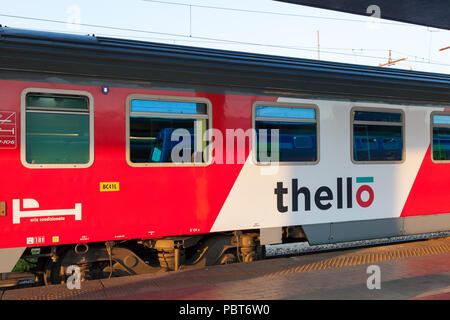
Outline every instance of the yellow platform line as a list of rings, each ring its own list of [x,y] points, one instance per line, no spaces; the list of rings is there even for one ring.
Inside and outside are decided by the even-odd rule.
[[[302,272],[311,272],[319,270],[338,268],[375,263],[391,260],[430,255],[442,254],[450,252],[450,244],[438,244],[434,245],[430,245],[410,248],[389,248],[389,252],[383,252],[360,254],[356,254],[349,256],[341,256],[299,266],[292,267],[288,269],[270,273],[264,276],[276,276]]]

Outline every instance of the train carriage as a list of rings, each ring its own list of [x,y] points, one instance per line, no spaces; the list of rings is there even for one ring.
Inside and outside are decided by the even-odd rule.
[[[199,48],[176,46],[128,40],[0,28],[0,160],[2,171],[0,194],[0,273],[10,272],[21,257],[37,259],[36,270],[42,272],[45,283],[62,281],[61,271],[73,264],[82,266],[86,277],[153,272],[161,268],[178,269],[180,265],[192,266],[255,260],[264,257],[264,245],[293,241],[307,241],[312,244],[329,243],[450,230],[450,199],[448,193],[450,170],[450,77],[445,75]]]

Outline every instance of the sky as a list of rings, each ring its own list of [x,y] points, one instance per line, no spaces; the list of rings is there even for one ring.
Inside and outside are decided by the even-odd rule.
[[[394,68],[450,74],[450,49],[439,52],[440,48],[450,46],[450,31],[398,22],[383,19],[383,7],[371,14],[379,15],[381,19],[350,14],[266,0],[160,0],[44,0],[36,1],[18,0],[12,1],[0,0],[0,24],[9,27],[103,36],[202,47],[322,60],[376,66],[387,62],[390,49],[393,60],[403,58],[407,59],[387,68]]]

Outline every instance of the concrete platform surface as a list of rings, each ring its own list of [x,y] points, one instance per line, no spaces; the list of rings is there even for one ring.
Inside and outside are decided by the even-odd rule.
[[[450,238],[445,238],[378,247],[311,254],[300,256],[271,259],[247,263],[208,267],[201,269],[182,270],[177,272],[168,272],[81,282],[81,289],[68,289],[65,284],[40,287],[7,290],[0,293],[0,300],[34,300],[75,299],[90,300],[94,299],[151,300],[276,300],[284,299],[293,300],[325,299],[329,300],[356,299],[378,299],[401,300],[407,299],[430,300],[450,300]]]

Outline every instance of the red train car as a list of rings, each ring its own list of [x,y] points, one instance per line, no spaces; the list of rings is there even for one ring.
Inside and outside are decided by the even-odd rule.
[[[20,258],[36,258],[35,270],[43,272],[45,283],[62,281],[68,265],[79,265],[88,279],[108,275],[152,272],[161,267],[176,269],[181,265],[205,265],[263,258],[265,244],[306,240],[314,244],[450,230],[450,202],[447,191],[450,172],[450,76],[443,75],[179,46],[88,36],[79,36],[3,28],[0,32],[0,161],[3,172],[0,193],[0,272],[10,272]]]

